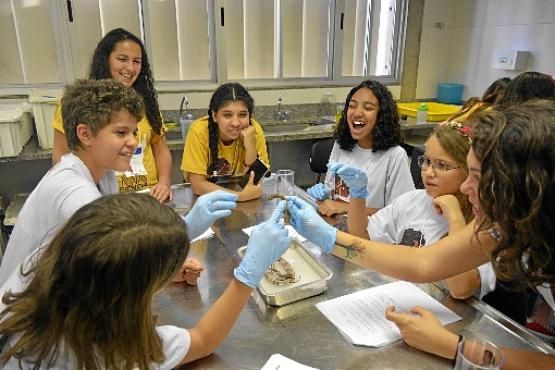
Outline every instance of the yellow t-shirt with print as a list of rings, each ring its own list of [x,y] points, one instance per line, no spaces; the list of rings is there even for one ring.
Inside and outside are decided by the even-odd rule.
[[[208,166],[211,162],[209,144],[208,121],[208,115],[193,122],[190,127],[185,141],[182,161],[181,170],[188,173],[192,173],[210,176],[207,172]],[[218,170],[218,175],[242,176],[248,169],[245,165],[245,149],[240,139],[236,139],[229,145],[225,145],[220,139],[218,142],[218,158],[223,159],[228,163]],[[258,157],[260,160],[269,166],[269,159],[264,134],[260,124],[252,118],[251,123],[255,129],[255,138]]]
[[[162,126],[162,133],[159,135],[154,132],[145,115],[138,123],[138,134],[137,138],[143,154],[143,164],[147,175],[126,176],[125,174],[117,172],[118,187],[120,192],[126,192],[139,190],[148,187],[152,186],[158,183],[157,168],[151,145],[161,139],[164,134],[164,129]],[[59,132],[64,134],[63,122],[61,114],[61,107],[59,103],[55,110],[54,120],[52,124],[53,128]]]

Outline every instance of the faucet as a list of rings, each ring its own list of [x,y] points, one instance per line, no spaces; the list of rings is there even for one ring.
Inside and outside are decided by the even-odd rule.
[[[282,107],[283,99],[281,93],[278,98],[277,110],[276,114],[276,118],[277,120],[286,121],[290,112],[282,109]]]

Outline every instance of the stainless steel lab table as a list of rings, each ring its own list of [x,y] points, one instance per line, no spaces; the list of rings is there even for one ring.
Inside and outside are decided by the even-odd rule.
[[[322,369],[451,369],[450,361],[411,348],[402,341],[380,348],[355,346],[347,342],[332,323],[327,320],[314,306],[318,302],[393,281],[391,278],[333,256],[320,254],[319,249],[307,241],[305,245],[335,274],[328,283],[328,290],[323,294],[281,307],[267,306],[256,294],[248,302],[228,337],[214,354],[189,364],[186,368],[203,369],[260,369],[273,353],[278,353],[307,365]],[[267,219],[275,206],[275,201],[266,201],[264,195],[261,199],[240,203],[230,217],[217,221],[212,227],[217,236],[191,244],[190,255],[202,261],[204,269],[196,287],[172,283],[156,296],[154,304],[159,323],[192,327],[224,291],[232,277],[232,273],[239,260],[236,250],[247,243],[248,238],[242,229],[259,223]],[[446,295],[443,290],[433,284],[419,284],[421,288],[464,319],[448,326],[453,332],[493,342],[498,345],[554,353],[553,348],[532,336],[521,327],[494,310],[475,300],[457,301]],[[174,187],[174,199],[171,205],[182,212],[190,208],[195,198],[188,186],[178,185]],[[266,195],[272,192],[271,178],[263,184]],[[303,189],[296,188],[298,195],[305,197]]]

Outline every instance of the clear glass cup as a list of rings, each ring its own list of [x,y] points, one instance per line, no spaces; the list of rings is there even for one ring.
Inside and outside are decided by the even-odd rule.
[[[454,369],[457,370],[492,370],[501,369],[504,362],[504,356],[500,349],[491,343],[483,342],[469,338],[465,338],[458,344],[456,363]]]
[[[279,170],[275,173],[276,179],[275,186],[275,192],[281,194],[285,196],[292,196],[295,194],[294,189],[294,177],[295,171],[288,169],[282,169],[284,170]]]

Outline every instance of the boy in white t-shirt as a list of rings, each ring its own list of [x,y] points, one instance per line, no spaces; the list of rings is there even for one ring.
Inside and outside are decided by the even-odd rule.
[[[101,196],[118,192],[117,182],[113,171],[124,171],[129,169],[129,162],[138,144],[135,135],[137,128],[137,122],[141,120],[144,109],[141,96],[137,94],[133,88],[127,87],[114,80],[79,80],[66,88],[61,104],[67,143],[72,152],[65,155],[41,180],[26,201],[19,215],[0,266],[0,286],[5,282],[26,256],[48,241],[57,230],[77,209]],[[219,211],[235,207],[235,196],[220,193],[204,198],[200,198],[187,217],[189,235],[194,238],[206,230],[215,219],[227,215],[229,210],[220,215]],[[199,271],[192,271],[192,275],[197,275]],[[184,263],[184,269],[189,267]]]

